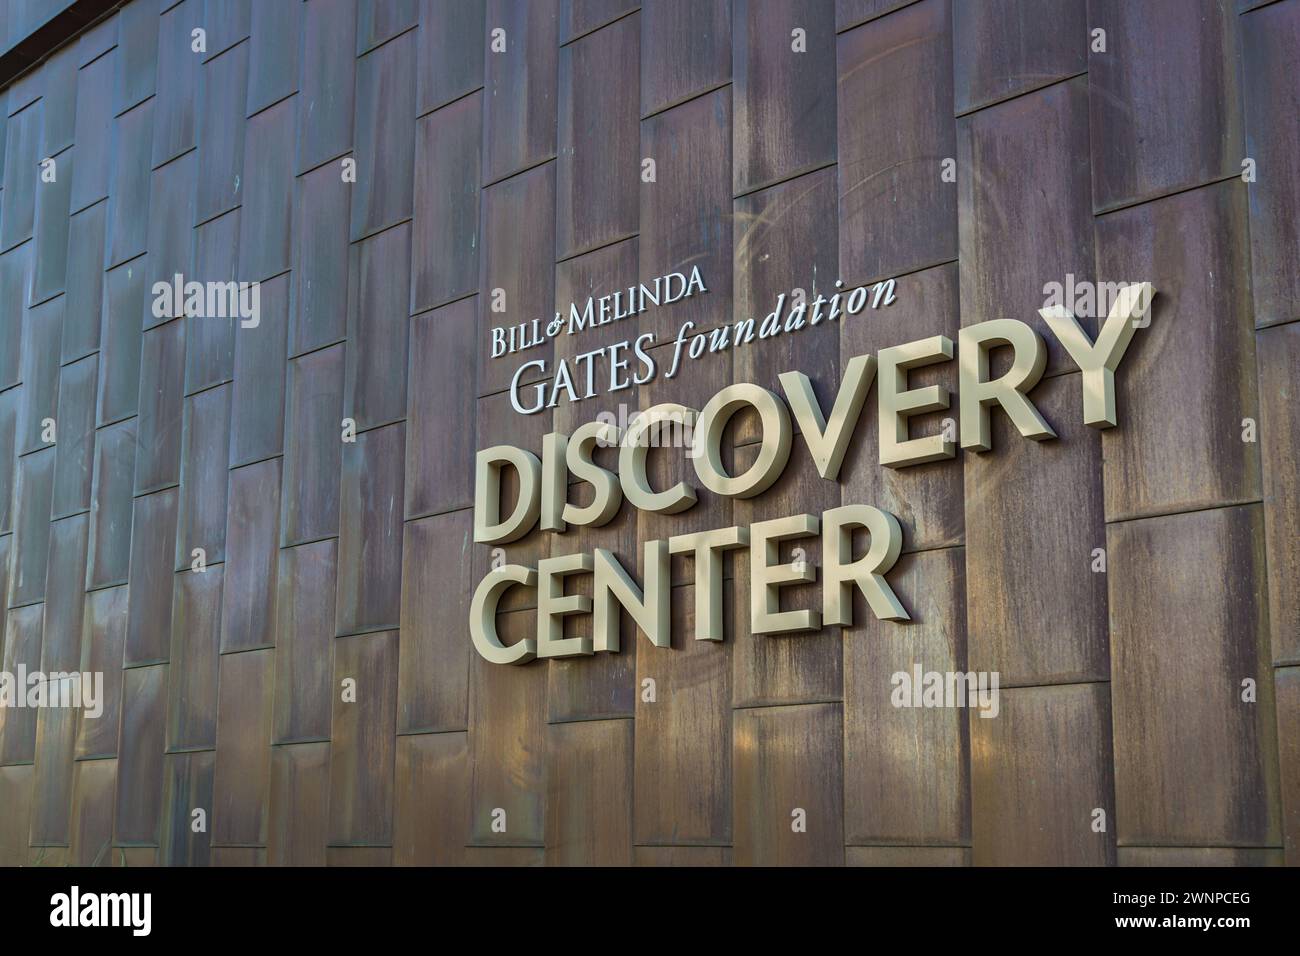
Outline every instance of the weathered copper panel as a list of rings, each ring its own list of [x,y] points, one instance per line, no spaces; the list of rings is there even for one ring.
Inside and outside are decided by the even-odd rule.
[[[949,4],[940,0],[925,0],[837,37],[838,168],[840,207],[840,277],[847,283],[872,281],[948,261],[957,257],[957,186],[942,175],[944,160],[956,156],[955,125],[951,119],[953,104],[952,44]]]
[[[0,706],[0,865],[863,865],[1271,865],[1300,862],[1300,492],[1295,382],[1300,346],[1296,58],[1300,0],[381,0],[126,0],[79,34],[66,14],[102,0],[0,2],[0,55],[9,76],[0,99],[0,669],[101,673],[104,711]],[[908,620],[851,587],[853,622],[796,633],[753,633],[754,559],[743,547],[721,559],[722,641],[697,641],[695,555],[678,551],[668,562],[669,647],[618,610],[620,649],[508,667],[487,662],[470,637],[475,591],[494,568],[609,551],[638,588],[655,586],[643,546],[679,535],[825,511],[873,505],[896,517],[901,535],[882,572]],[[761,494],[730,498],[706,486],[688,431],[659,436],[644,465],[652,491],[686,481],[698,500],[676,515],[619,504],[603,525],[521,529],[515,541],[475,541],[476,452],[506,444],[538,456],[567,504],[591,503],[592,483],[557,462],[555,436],[671,402],[699,411],[725,386],[752,382],[789,405],[801,371],[822,414],[791,417],[789,458]],[[1011,370],[1011,348],[966,355],[971,327],[1000,319],[1024,324],[1045,342],[1046,365],[1025,395],[1056,435],[1034,442],[995,404],[988,452],[958,426],[977,389]],[[1114,421],[1094,418],[1105,377],[1085,367],[1119,282],[1152,282],[1155,308],[1112,357]],[[780,562],[808,561],[814,578],[781,589],[780,608],[822,610],[837,555],[815,535],[781,542]],[[773,435],[744,407],[717,437],[707,464],[739,476]],[[495,622],[504,645],[536,638],[548,603],[528,585],[505,592]],[[881,423],[912,439],[945,435],[952,457],[882,466]],[[897,371],[885,349],[944,336],[954,356]],[[1075,314],[1088,340],[1068,350],[1039,310],[1058,300]],[[839,293],[840,312],[798,326],[790,307]],[[594,636],[594,614],[576,612],[555,628],[561,638]],[[870,357],[878,361],[858,404],[841,380]],[[818,435],[850,435],[835,476]],[[595,573],[565,580],[565,597],[597,598]],[[679,274],[701,286],[676,302],[655,284]],[[231,314],[226,283],[246,283],[248,315]],[[526,482],[508,468],[501,493],[507,511]],[[754,341],[713,345],[753,317]],[[619,449],[597,447],[593,463],[617,474]],[[878,543],[858,529],[843,563]],[[929,410],[891,422],[908,395]]]
[[[733,125],[732,190],[738,196],[835,161],[836,155],[834,50],[833,13],[828,4],[801,0],[733,0],[732,14]]]
[[[731,77],[731,40],[732,18],[731,0],[723,0],[703,5],[687,0],[643,0],[641,7],[641,92],[640,109],[643,116],[660,112],[676,104],[729,81]]]
[[[640,33],[638,16],[630,16],[586,35],[561,48],[559,58],[557,195],[556,200],[556,259],[565,259],[632,234],[637,231],[639,149],[638,92]],[[629,77],[620,84],[609,83],[606,78],[615,71]],[[593,136],[590,123],[593,116],[601,117],[601,134]]]
[[[476,177],[480,162],[482,96],[475,94],[461,99],[416,121],[412,265],[410,307],[412,314],[464,297],[477,289],[477,261],[479,241],[479,189]]]
[[[1266,619],[1262,508],[1254,504],[1115,523],[1108,528],[1115,741],[1115,778],[1119,842],[1140,845],[1275,845],[1280,842],[1277,749]],[[1210,788],[1202,784],[1204,766],[1222,767],[1222,783]],[[1260,685],[1258,700],[1244,700],[1243,681],[1249,677]],[[1195,741],[1196,761],[1188,760],[1183,741]],[[1202,558],[1190,568],[1183,556],[1190,553]]]
[[[174,575],[167,715],[167,748],[169,752],[216,748],[217,740],[220,629],[224,567],[218,564],[202,572],[184,570]]]
[[[1197,16],[1180,0],[1165,0],[1136,4],[1116,0],[1090,0],[1088,28],[1105,30],[1108,53],[1091,46],[1088,59],[1095,209],[1099,212],[1206,183],[1241,172],[1243,125],[1238,45],[1239,19],[1231,0],[1207,0],[1196,5]]]
[[[1087,71],[1087,0],[990,0],[986,2],[953,4],[955,107],[960,114]]]
[[[277,745],[307,741],[328,740],[331,708],[331,683],[333,668],[333,607],[337,562],[337,543],[333,538],[280,550],[277,580],[276,619],[275,716],[272,742]]]
[[[422,115],[483,86],[484,74],[486,0],[421,0],[420,15],[417,112]],[[468,177],[477,185],[477,172]]]

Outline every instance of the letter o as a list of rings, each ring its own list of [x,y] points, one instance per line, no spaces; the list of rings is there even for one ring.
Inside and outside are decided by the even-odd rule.
[[[792,443],[792,430],[789,416],[783,403],[775,394],[757,385],[742,383],[725,387],[713,396],[701,411],[695,433],[697,445],[694,457],[696,473],[701,483],[716,494],[729,497],[750,498],[768,489],[778,478],[788,462]],[[757,409],[761,419],[762,441],[757,460],[743,475],[732,477],[726,474],[721,461],[721,442],[726,426],[734,414],[747,405]]]

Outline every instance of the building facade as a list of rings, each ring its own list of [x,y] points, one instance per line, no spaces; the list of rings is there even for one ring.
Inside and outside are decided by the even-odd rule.
[[[643,0],[135,0],[119,5],[13,0],[0,15],[5,85],[0,95],[0,610],[9,705],[0,707],[0,865],[1297,864],[1300,860],[1300,232],[1300,0]],[[722,413],[703,467],[693,437],[647,449],[639,466],[617,448],[592,447],[588,461],[618,475],[621,501],[598,521],[577,519],[597,486],[573,467],[581,426],[600,420],[626,438],[640,411],[667,404],[697,413],[738,382],[759,385]],[[887,524],[824,538],[836,517],[892,515],[899,545],[877,563],[902,617],[826,571],[886,543]],[[1104,327],[1123,339],[1110,365],[1086,370],[1050,309],[1102,348]],[[471,638],[475,615],[510,657],[532,640],[536,661],[492,663]],[[699,469],[771,479],[759,492],[714,492]],[[1110,323],[1125,283],[1151,283],[1150,308]],[[65,673],[82,674],[93,708],[49,705]],[[741,528],[714,566],[683,535]],[[848,593],[849,625],[782,612],[822,611]],[[1019,377],[1024,388],[984,402],[975,383]],[[636,591],[613,591],[594,563],[622,566]],[[682,511],[655,502],[682,481],[697,499]],[[501,446],[529,452],[495,471],[479,453]],[[513,535],[485,527],[526,499]],[[823,419],[797,408],[798,371]],[[944,694],[964,674],[987,695]],[[673,546],[657,586],[655,541]]]

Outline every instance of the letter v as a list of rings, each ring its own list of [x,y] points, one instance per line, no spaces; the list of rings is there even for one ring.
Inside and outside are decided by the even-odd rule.
[[[875,377],[876,361],[874,355],[858,355],[849,360],[828,423],[825,419],[808,377],[797,371],[781,373],[779,379],[803,436],[822,478],[836,480],[849,442],[856,427],[868,391]]]

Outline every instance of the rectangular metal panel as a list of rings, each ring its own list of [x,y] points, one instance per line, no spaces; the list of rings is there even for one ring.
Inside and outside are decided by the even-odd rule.
[[[1211,0],[1198,6],[1199,16],[1190,16],[1187,6],[1177,0],[1133,4],[1117,0],[1092,0],[1089,6],[1089,29],[1105,31],[1107,53],[1091,45],[1088,57],[1094,206],[1100,211],[1204,184],[1240,172],[1243,131],[1240,75],[1232,52],[1238,48],[1239,18],[1230,0]],[[1115,55],[1115,50],[1142,49],[1142,56]]]
[[[878,400],[874,379],[841,466],[839,478],[843,503],[871,504],[892,513],[902,525],[904,552],[959,545],[964,542],[963,466],[949,459],[903,468],[880,467]],[[844,369],[855,356],[874,356],[881,349],[940,334],[956,343],[960,314],[957,265],[950,263],[900,277],[895,287],[893,304],[887,306],[888,287],[881,291],[880,306],[840,317],[840,365]],[[949,391],[949,408],[910,417],[909,434],[913,439],[937,434],[949,427],[954,437],[959,407],[957,362],[952,360],[908,371],[908,387],[941,386]],[[840,380],[815,377],[813,387],[825,414],[833,408]],[[867,303],[874,302],[878,290],[872,288]]]
[[[113,84],[117,54],[115,49],[81,69],[78,76],[75,140],[78,154],[82,159],[71,192],[71,210],[78,211],[109,196],[112,168],[102,160],[108,155],[111,144],[114,112],[112,108]]]
[[[243,163],[244,177],[242,201],[251,214],[242,217],[239,241],[239,279],[243,281],[264,280],[291,268],[291,227],[294,186],[292,147],[297,97],[290,97],[247,120]]]
[[[410,312],[417,313],[476,291],[479,244],[479,185],[482,97],[476,92],[416,121],[414,170]]]
[[[268,649],[222,655],[219,700],[217,714],[217,742],[211,834],[214,844],[266,844],[270,772],[270,747],[276,650]]]
[[[16,429],[23,388],[19,387],[0,392],[0,535],[12,532],[14,525],[14,491],[17,479]],[[7,603],[7,585],[4,593],[6,600],[0,603]]]
[[[485,89],[484,140],[482,182],[490,184],[556,155],[556,117],[553,105],[556,101],[559,0],[542,0],[524,5],[502,0],[487,0],[488,31],[501,30],[502,34],[490,34],[489,41],[504,44],[504,50],[490,48],[485,57]],[[534,238],[545,233],[529,232]]]
[[[6,389],[22,381],[22,314],[26,304],[27,289],[31,278],[33,244],[23,244],[0,255],[0,306],[4,315],[15,317],[9,321],[0,324],[0,386]],[[0,211],[12,200],[12,196],[0,196],[6,202],[0,205]]]
[[[326,742],[310,742],[272,747],[267,848],[267,863],[277,866],[324,866],[328,833],[328,806],[330,786],[330,744]]]
[[[196,221],[204,222],[239,205],[243,194],[241,187],[244,180],[245,108],[248,80],[249,44],[242,44],[208,60],[202,66],[199,87],[199,115],[204,117],[197,134],[199,162],[196,201]]]
[[[1037,311],[1047,304],[1048,284],[1057,282],[1063,290],[1093,279],[1093,226],[1090,176],[1087,77],[1080,77],[980,111],[957,121],[957,146],[962,326],[1008,317],[1027,323],[1046,341],[1048,376],[1078,368]],[[1104,316],[1065,300],[1092,342]],[[1004,373],[998,363],[990,363],[992,376]]]
[[[328,164],[298,177],[294,193],[292,299],[292,320],[289,336],[289,355],[296,356],[342,340],[347,334],[350,184],[344,180],[338,164]]]
[[[395,813],[393,843],[393,864],[399,866],[442,866],[463,864],[468,836],[470,767],[467,734],[463,732],[399,735],[396,740],[395,785]]]
[[[1089,37],[1086,0],[995,0],[979,3],[957,3],[953,5],[954,78],[956,112],[964,113],[1087,70],[1087,45]]]
[[[171,866],[206,866],[211,863],[210,840],[215,755],[212,750],[190,753],[169,753],[164,757],[163,808],[163,825],[159,856],[161,864]],[[203,826],[196,830],[195,825],[201,821]]]
[[[340,156],[352,148],[356,63],[354,48],[356,33],[356,0],[317,0],[304,8],[299,88],[302,107],[297,114],[297,172],[302,173]]]
[[[1262,492],[1257,448],[1242,440],[1242,418],[1258,419],[1253,353],[1254,341],[1248,298],[1245,184],[1229,181],[1112,213],[1097,220],[1096,245],[1100,281],[1151,281],[1156,289],[1148,327],[1137,331],[1114,386],[1121,426],[1102,433],[1107,521],[1256,500]],[[1186,401],[1188,383],[1195,382],[1199,393],[1218,398],[1199,402]]]
[[[75,178],[75,151],[70,149],[54,157],[43,158],[39,167],[40,182],[37,192],[35,216],[35,264],[28,301],[33,304],[44,301],[65,290],[71,185]]]
[[[688,267],[698,267],[708,292],[676,303],[670,308],[652,310],[640,317],[642,331],[656,333],[655,344],[671,343],[686,322],[694,322],[693,333],[715,328],[732,320],[733,212],[728,158],[731,150],[732,93],[725,88],[665,111],[642,122],[642,152],[655,162],[655,182],[641,186],[640,198],[639,280],[653,284],[653,278]]]
[[[833,11],[829,4],[802,0],[733,0],[733,103],[734,113],[732,170],[734,194],[743,194],[836,160],[834,46]]]
[[[157,75],[161,81],[157,86],[152,158],[152,165],[156,168],[195,146],[197,94],[202,57],[193,53],[191,32],[201,18],[202,0],[185,0],[163,13],[158,23],[157,56]]]
[[[559,50],[557,198],[556,215],[556,258],[566,258],[635,233],[638,226],[639,116],[639,16],[629,16],[589,34]],[[590,133],[590,117],[600,116],[600,135]],[[622,83],[608,83],[608,76],[622,74]]]
[[[481,255],[478,306],[480,310],[478,392],[479,396],[508,389],[517,368],[525,362],[551,360],[552,347],[549,339],[524,351],[492,358],[492,350],[483,343],[490,341],[491,331],[529,324],[552,313],[554,293],[555,163],[547,163],[484,190],[481,199]],[[532,382],[544,377],[542,371],[523,376],[521,382]]]
[[[19,608],[10,608],[6,616],[3,654],[0,658],[5,674],[16,674],[21,666],[29,673],[40,670],[44,612],[44,604],[34,604]],[[0,765],[33,762],[35,756],[38,708],[0,707]]]
[[[952,43],[949,4],[940,0],[924,0],[837,37],[839,143],[838,164],[840,207],[840,275],[846,284],[869,281],[915,270],[957,257],[957,186],[943,176],[942,160],[957,155],[953,111]]]
[[[117,756],[118,751],[119,729],[124,673],[121,666],[127,626],[128,586],[121,586],[89,592],[85,598],[81,666],[82,672],[103,673],[103,708],[99,717],[84,716],[80,724],[76,752],[77,760]]]
[[[110,865],[112,854],[111,850],[117,765],[116,759],[82,760],[74,764],[72,817],[69,845],[69,859],[72,865],[83,867]]]
[[[339,345],[290,360],[286,401],[286,452],[284,458],[284,506],[281,518],[281,547],[338,535],[339,530],[339,473],[342,447],[341,436],[342,399],[344,376],[344,346]]]
[[[644,541],[732,526],[733,499],[710,493],[699,486],[685,432],[675,433],[670,428],[659,437],[660,446],[649,451],[646,470],[652,488],[668,488],[683,480],[697,489],[697,504],[677,515],[666,515],[634,509],[638,541]],[[651,352],[660,370],[660,375],[641,388],[638,402],[630,409],[649,408],[662,403],[673,403],[699,411],[717,390],[721,382],[731,380],[732,358],[730,352],[713,355],[698,361],[682,360],[672,377],[667,376],[672,369],[675,346],[670,343]],[[695,579],[694,558],[684,554],[671,557],[671,579],[673,586],[690,583]],[[735,474],[732,448],[724,441],[721,456],[723,466]],[[604,467],[617,470],[617,456],[612,449]],[[724,573],[729,577],[734,559],[724,559]]]
[[[550,724],[548,730],[546,820],[546,865],[575,866],[630,866],[632,862],[633,748],[634,728],[631,719],[612,719]]]
[[[168,660],[169,632],[172,610],[174,543],[177,523],[178,493],[176,489],[168,489],[135,499],[132,520],[129,579],[130,583],[129,620],[124,656],[124,666],[144,665]]]
[[[278,555],[276,528],[281,496],[281,459],[274,458],[231,471],[226,535],[227,553],[222,618],[221,650],[223,654],[273,645],[275,640],[276,598]]]
[[[736,200],[733,220],[735,321],[753,318],[755,329],[761,329],[770,313],[780,310],[775,321],[787,329],[797,290],[807,306],[806,325],[782,334],[773,342],[756,338],[746,343],[734,329],[732,341],[734,381],[754,383],[779,393],[778,374],[799,369],[832,388],[839,380],[839,343],[834,324],[828,319],[829,304],[817,305],[818,298],[828,300],[834,295],[839,255],[836,242],[836,171],[828,169],[808,174]],[[735,419],[734,434],[736,444],[760,438],[756,415]],[[706,354],[698,362],[716,364],[718,358]],[[812,323],[820,310],[821,320]]]
[[[146,667],[129,667],[124,671],[121,743],[118,760],[114,839],[115,846],[157,846],[160,839],[162,805],[163,761],[168,668],[165,663]]]
[[[59,383],[59,399],[56,423],[57,450],[51,506],[51,516],[57,518],[89,510],[91,500],[93,466],[95,395],[97,383],[98,356],[93,354],[62,368]]]
[[[344,396],[344,415],[355,420],[357,429],[367,429],[403,418],[406,413],[406,354],[409,331],[407,308],[411,255],[411,226],[403,224],[353,246],[349,284],[348,319],[347,378]]]
[[[702,5],[689,0],[643,0],[641,16],[641,96],[640,109],[643,116],[656,113],[731,79],[731,33],[732,19],[731,0],[724,0]]]
[[[405,515],[409,518],[473,506],[473,472],[476,449],[476,351],[480,344],[476,331],[478,300],[475,296],[411,318],[406,448]]]
[[[134,416],[139,408],[142,342],[140,315],[145,301],[146,262],[141,259],[117,267],[106,273],[102,317],[101,345],[97,407],[97,424],[102,426]]]
[[[108,242],[106,256],[106,266],[116,266],[146,251],[149,228],[151,223],[149,215],[152,174],[150,169],[149,152],[152,135],[154,101],[152,98],[116,118],[113,125],[112,148],[112,177],[109,203]]]
[[[137,0],[123,6],[120,11],[118,50],[114,87],[114,111],[119,114],[155,94],[159,36],[158,6],[150,0]]]
[[[0,802],[8,809],[0,818],[0,866],[13,867],[28,865],[30,852],[28,843],[30,814],[33,792],[34,766],[28,764],[19,766],[0,766]]]
[[[483,86],[484,76],[486,0],[421,0],[420,15],[417,113],[422,115]]]
[[[734,640],[732,704],[735,708],[832,700],[842,698],[842,648],[844,639],[840,628],[828,626],[815,631],[780,634],[754,634],[751,629],[751,562],[755,559],[748,549],[741,549],[729,560],[735,577],[732,627],[727,636]],[[809,454],[795,453],[777,480],[762,496],[733,501],[733,522],[743,528],[760,521],[807,513],[819,520],[824,511],[840,506],[840,491],[836,483],[820,478]],[[787,564],[801,561],[814,570],[823,564],[820,536],[793,538],[779,543],[780,562]],[[800,584],[781,588],[779,602],[782,610],[809,609],[821,613],[821,583]],[[735,449],[733,474],[742,474],[754,466],[761,446],[751,443]]]
[[[66,315],[61,347],[61,361],[66,363],[90,354],[100,347],[101,323],[101,306],[103,297],[104,259],[107,202],[99,202],[70,218],[67,245]]]
[[[854,594],[854,626],[843,630],[844,682],[844,718],[845,838],[847,843],[963,845],[970,844],[969,735],[964,699],[961,707],[899,707],[893,700],[899,673],[911,681],[918,665],[922,672],[965,672],[967,663],[965,552],[959,547],[904,555],[887,577],[912,619],[905,623],[877,621],[860,594]]]
[[[1116,819],[1111,754],[1110,692],[1105,682],[1080,684],[999,689],[998,717],[987,719],[968,712],[971,746],[972,863],[977,866],[1030,865],[1114,865],[1117,824],[1123,824],[1123,816]],[[1096,830],[1097,821],[1104,821],[1105,830]]]
[[[1294,65],[1300,58],[1300,7],[1293,3],[1284,3],[1258,9],[1240,18],[1242,79],[1244,84],[1245,152],[1257,169],[1256,180],[1249,185],[1252,284],[1255,324],[1260,327],[1300,318],[1300,239],[1294,225],[1300,217],[1300,135],[1294,123],[1276,121],[1276,117],[1300,113],[1300,96],[1294,82]]]
[[[286,344],[290,307],[290,276],[286,274],[260,283],[257,322],[241,319],[235,333],[234,386],[229,462],[234,467],[283,454],[284,400],[286,369]]]
[[[332,539],[280,550],[277,586],[275,643],[277,650],[275,674],[276,684],[273,742],[279,744],[311,740],[328,740],[330,731],[330,703],[333,666],[333,615],[337,560],[337,542]]]
[[[512,666],[487,663],[476,654],[471,657],[469,744],[473,769],[470,799],[470,843],[476,845],[543,846],[547,740],[546,707],[546,663]],[[536,612],[527,610],[498,614],[497,627],[503,644],[535,636]]]
[[[216,748],[217,732],[220,630],[224,567],[216,565],[201,572],[185,570],[174,575],[166,739],[168,752]]]
[[[131,541],[130,535],[134,502],[132,491],[136,450],[136,419],[132,418],[115,425],[105,427],[95,433],[95,457],[86,579],[86,588],[90,589],[125,583],[128,578]]]
[[[183,314],[184,297],[171,296],[171,309],[165,309],[166,299],[155,298],[152,291],[157,282],[174,283],[176,274],[189,278],[194,260],[193,255],[197,166],[197,152],[191,151],[176,160],[154,170],[151,177],[147,239],[147,248],[151,253],[145,263],[148,268],[147,288],[151,291],[144,306],[144,328],[148,329]]]
[[[407,33],[358,59],[356,69],[356,112],[354,142],[356,177],[351,192],[351,239],[358,240],[409,218],[412,214],[416,100],[416,70],[417,44],[415,33]]]
[[[246,112],[251,115],[297,91],[298,84],[301,26],[303,7],[295,3],[258,3],[252,5],[250,31],[249,73]]]
[[[56,418],[60,370],[59,363],[59,345],[65,313],[65,298],[61,296],[24,311],[22,318],[24,341],[22,367],[23,388],[18,431],[18,454],[23,455],[36,450],[50,448],[47,419]]]
[[[988,454],[965,453],[967,587],[979,598],[969,603],[970,665],[974,670],[999,671],[1003,685],[1066,683],[1106,679],[1109,672],[1105,565],[1098,567],[1096,549],[1106,547],[1101,484],[1102,444],[1097,431],[1083,424],[1081,374],[1070,374],[1044,380],[1033,392],[1033,403],[1057,432],[1058,439],[1036,442],[1022,437],[1001,410],[992,413],[992,449]]]
[[[844,864],[842,744],[842,709],[838,703],[822,703],[785,707],[740,708],[734,712],[734,788],[735,839],[734,858],[735,865],[840,865]]]
[[[673,588],[671,612],[672,648],[657,648],[643,641],[637,653],[634,771],[634,842],[638,844],[730,844],[732,836],[732,734],[731,681],[733,641],[695,641],[694,586]],[[724,608],[730,601],[730,583],[724,583]]]
[[[529,450],[540,455],[544,435],[551,430],[553,414],[548,408],[531,415],[520,415],[511,408],[508,393],[503,392],[479,400],[476,415],[477,436],[474,447],[483,449],[498,445],[508,445]],[[489,572],[494,561],[535,567],[539,559],[550,555],[552,534],[535,526],[527,534],[515,541],[504,544],[474,543],[474,578],[479,581]],[[499,605],[499,611],[513,610],[536,606],[535,590],[526,588],[512,588],[503,595]],[[506,469],[501,484],[501,502],[508,503],[516,500],[519,492],[519,482],[515,469]]]
[[[345,701],[340,691],[334,695],[330,768],[329,837],[330,845],[392,845],[395,732],[394,722],[398,675],[398,632],[390,631],[343,638],[336,642],[333,686],[338,690],[346,679],[353,682],[355,700]]]
[[[340,516],[339,559],[336,614],[336,634],[342,635],[361,631],[395,627],[400,618],[403,522],[402,517],[405,426],[400,423],[357,435],[355,441],[344,445],[340,483]]]
[[[467,728],[470,654],[470,603],[478,583],[471,558],[472,514],[468,509],[409,522],[403,529],[401,616],[401,652],[399,664],[397,726],[399,734],[463,730]]]
[[[1107,527],[1115,733],[1115,772],[1118,836],[1121,843],[1143,845],[1274,845],[1280,842],[1276,724],[1274,720],[1264,593],[1263,512],[1254,504],[1116,523]],[[1246,677],[1259,683],[1258,701],[1243,701]],[[1204,786],[1204,767],[1216,767],[1214,786]],[[1195,741],[1197,760],[1187,760],[1185,741]],[[1198,555],[1190,565],[1185,556]]]
[[[186,399],[182,444],[182,459],[174,565],[177,571],[190,569],[197,560],[204,565],[225,560],[228,470],[227,465],[231,412],[231,385],[221,385]]]
[[[184,321],[175,321],[143,333],[141,341],[138,434],[135,474],[135,492],[143,494],[178,483],[182,438],[186,340]]]
[[[37,189],[40,183],[38,162],[42,157],[37,155],[42,123],[42,106],[38,103],[8,118],[5,145],[4,178],[4,202],[0,210],[0,250],[7,250],[33,235]]]
[[[49,552],[49,519],[56,449],[48,448],[23,457],[18,460],[14,505],[15,513],[12,555],[8,592],[8,606],[13,607],[42,601],[45,595],[46,565]]]
[[[1259,429],[1263,476],[1263,496],[1269,600],[1269,619],[1272,637],[1272,659],[1274,664],[1300,664],[1300,588],[1295,587],[1300,575],[1300,487],[1296,464],[1300,457],[1300,413],[1297,409],[1296,369],[1300,367],[1300,324],[1294,323],[1261,331],[1255,336],[1259,378],[1260,416]]]
[[[83,587],[87,546],[88,516],[85,513],[51,522],[45,601],[46,607],[41,662],[41,670],[48,676],[58,673],[69,674],[77,671],[80,663],[85,602]]]

